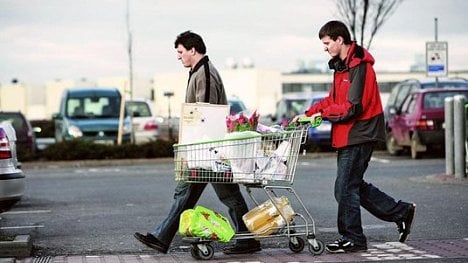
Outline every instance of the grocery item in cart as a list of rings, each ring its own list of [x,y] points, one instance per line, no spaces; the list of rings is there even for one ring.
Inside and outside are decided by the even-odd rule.
[[[178,230],[181,235],[194,237],[198,237],[211,240],[218,240],[222,242],[229,242],[235,233],[228,220],[222,215],[209,209],[202,206],[197,206],[193,209],[188,209],[183,212],[180,217],[179,228]]]
[[[283,227],[286,226],[286,222],[291,222],[292,218],[295,214],[294,210],[292,208],[289,203],[289,200],[284,196],[272,198],[256,207],[251,210],[243,216],[243,220],[247,227],[249,231],[255,235],[260,236],[264,236],[276,233]]]
[[[287,180],[287,170],[288,172],[287,161],[291,153],[291,143],[288,141],[282,141],[277,148],[272,153],[266,154],[259,152],[256,159],[256,172],[257,176],[255,176],[264,180]]]
[[[252,131],[244,131],[242,132],[233,132],[226,134],[222,151],[224,156],[229,160],[231,167],[231,171],[233,175],[233,182],[241,182],[246,183],[254,181],[254,172],[256,168],[255,161],[255,157],[257,153],[257,149],[261,142],[261,137],[259,133]]]

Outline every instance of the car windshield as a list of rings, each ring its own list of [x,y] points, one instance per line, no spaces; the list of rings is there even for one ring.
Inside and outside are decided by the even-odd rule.
[[[66,115],[71,118],[112,118],[119,117],[120,111],[120,97],[105,97],[71,97],[67,100],[66,109],[67,107]]]
[[[450,97],[452,97],[456,95],[463,95],[465,96],[465,100],[468,101],[468,91],[466,92],[434,92],[426,93],[424,97],[424,104],[423,108],[428,109],[433,109],[444,108],[445,98]]]
[[[133,116],[136,117],[151,117],[151,112],[149,106],[146,102],[140,101],[128,101],[126,104],[128,112]]]
[[[286,110],[285,108],[286,116],[287,118],[291,118],[301,113],[303,113],[303,110],[306,105],[308,101],[308,100],[304,98],[305,99],[301,99],[287,100],[286,103]]]
[[[25,130],[26,123],[25,122],[21,115],[17,114],[13,114],[7,113],[9,114],[0,113],[0,123],[4,122],[8,123],[12,125],[16,132],[19,132]]]
[[[246,110],[246,106],[244,105],[242,101],[238,101],[231,100],[229,101],[230,107],[230,114],[233,115],[237,114]]]

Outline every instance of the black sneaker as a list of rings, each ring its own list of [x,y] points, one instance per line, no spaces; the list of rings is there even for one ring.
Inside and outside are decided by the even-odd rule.
[[[228,254],[244,254],[253,253],[261,250],[261,246],[259,241],[255,240],[243,241],[238,240],[237,243],[231,246],[226,247],[223,249],[223,253]]]
[[[151,248],[157,250],[162,253],[166,254],[168,250],[169,246],[164,244],[153,235],[149,233],[147,233],[147,235],[140,234],[142,233],[135,232],[134,235],[135,238],[142,243]]]
[[[368,246],[364,245],[357,245],[350,241],[343,238],[339,239],[326,245],[326,250],[331,253],[347,253],[351,252],[366,251]]]
[[[403,242],[402,243],[406,241],[410,233],[411,228],[414,217],[416,205],[413,203],[414,204],[410,204],[402,220],[398,222],[396,222],[398,227],[399,235],[399,242]]]

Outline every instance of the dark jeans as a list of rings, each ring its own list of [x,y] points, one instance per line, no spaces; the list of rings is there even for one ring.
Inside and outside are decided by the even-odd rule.
[[[393,198],[381,191],[376,187],[369,183],[365,182],[363,178],[373,151],[373,143],[362,144],[349,146],[338,150],[337,165],[338,169],[335,184],[335,197],[338,203],[338,231],[345,239],[353,241],[357,245],[366,245],[366,238],[363,232],[361,221],[360,205],[363,207],[379,219],[390,222],[401,221],[409,204],[401,201],[396,202]]]
[[[175,189],[174,200],[170,211],[167,216],[155,229],[151,234],[157,237],[162,242],[169,246],[171,243],[178,229],[180,216],[184,210],[194,208],[207,184],[205,183],[189,183],[179,182]],[[243,215],[248,212],[248,207],[242,195],[238,184],[212,184],[213,187],[218,197],[229,209],[229,214],[232,220],[234,227],[237,232],[243,232],[248,231],[242,219]]]

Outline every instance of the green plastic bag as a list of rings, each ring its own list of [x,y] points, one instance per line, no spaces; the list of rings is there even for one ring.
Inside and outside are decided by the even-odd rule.
[[[217,240],[223,242],[229,242],[235,233],[230,224],[228,220],[222,215],[202,206],[196,206],[195,209],[190,209],[186,210],[182,213],[180,217],[179,228],[178,230],[181,235],[186,236],[198,237],[213,240]]]

